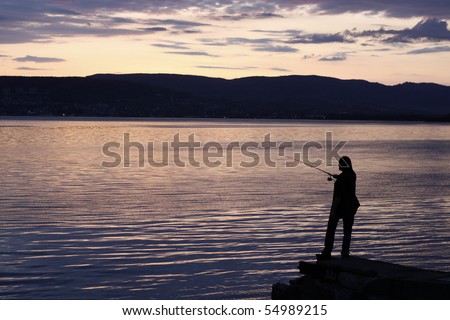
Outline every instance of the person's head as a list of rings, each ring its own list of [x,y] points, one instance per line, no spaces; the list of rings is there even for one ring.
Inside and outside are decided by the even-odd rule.
[[[351,161],[349,157],[348,156],[344,156],[339,159],[339,170],[343,171],[346,170],[353,170]]]

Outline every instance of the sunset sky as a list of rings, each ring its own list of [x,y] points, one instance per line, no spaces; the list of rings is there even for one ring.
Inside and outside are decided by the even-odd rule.
[[[349,79],[361,79],[388,84],[410,82],[433,82],[450,85],[450,33],[448,25],[450,18],[450,0],[387,0],[369,1],[347,0],[281,0],[240,1],[228,0],[132,0],[0,0],[0,75],[55,76],[83,76],[98,73],[169,73],[192,74],[228,78],[251,76],[318,75]]]

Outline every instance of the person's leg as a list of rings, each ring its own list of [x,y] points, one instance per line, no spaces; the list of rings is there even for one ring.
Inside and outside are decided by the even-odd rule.
[[[344,234],[341,253],[342,257],[348,257],[350,253],[350,247],[351,241],[352,229],[354,222],[354,217],[353,215],[348,217],[343,217],[343,224]]]
[[[335,233],[339,219],[339,217],[335,214],[330,214],[327,229],[325,240],[325,246],[322,255],[331,255],[332,250],[334,245]]]

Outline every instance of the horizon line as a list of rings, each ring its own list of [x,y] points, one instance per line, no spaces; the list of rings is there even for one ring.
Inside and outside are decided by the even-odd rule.
[[[163,73],[159,72],[153,73],[140,72],[122,73],[116,73],[112,72],[105,73],[96,73],[85,75],[62,75],[58,76],[38,75],[0,75],[0,77],[7,77],[30,78],[87,78],[95,76],[104,75],[122,76],[131,75],[172,75],[179,76],[196,77],[212,79],[218,79],[231,81],[236,80],[242,79],[257,78],[275,78],[298,77],[315,77],[333,79],[343,81],[361,81],[370,83],[375,84],[379,84],[390,87],[399,85],[408,84],[430,84],[442,86],[446,87],[450,87],[450,84],[446,84],[435,82],[426,82],[428,81],[421,82],[405,81],[400,83],[390,84],[385,83],[377,81],[373,81],[365,79],[357,78],[341,78],[330,76],[314,74],[291,74],[275,76],[267,75],[257,75],[238,77],[232,78],[209,76],[196,74],[178,73]]]

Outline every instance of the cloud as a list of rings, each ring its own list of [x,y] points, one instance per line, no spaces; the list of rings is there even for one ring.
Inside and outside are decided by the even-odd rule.
[[[219,57],[216,55],[212,55],[206,52],[200,51],[171,51],[167,52],[164,53],[168,54],[186,55],[191,56],[202,56],[215,57]]]
[[[274,39],[268,38],[254,38],[234,37],[230,37],[232,38],[220,39],[208,38],[204,38],[198,39],[202,44],[210,46],[239,46],[246,45],[255,46],[268,45],[274,42]]]
[[[285,35],[286,36],[294,37],[304,31],[296,29],[278,30],[271,30],[259,29],[255,29],[250,31],[258,33],[264,33],[273,36]]]
[[[133,19],[121,17],[113,17],[109,20],[113,23],[122,24],[134,24],[139,22]]]
[[[253,16],[254,18],[261,19],[278,18],[285,18],[282,15],[268,12],[262,12],[264,13],[259,13]]]
[[[0,27],[2,31],[0,35],[0,44],[24,43],[42,41],[52,41],[57,37],[93,36],[100,37],[107,37],[129,35],[143,35],[172,30],[183,33],[198,33],[202,31],[197,28],[210,26],[209,24],[177,19],[159,19],[131,18],[133,12],[145,13],[146,9],[151,2],[146,4],[145,1],[133,1],[135,6],[122,5],[117,1],[105,0],[101,2],[105,5],[96,7],[100,1],[93,1],[89,5],[84,0],[73,2],[70,6],[57,1],[60,5],[56,7],[51,4],[55,1],[43,0],[38,2],[33,0],[24,0],[16,2],[6,1],[0,2]],[[117,8],[128,8],[126,13],[115,14],[122,11]],[[130,17],[125,16],[129,11]],[[155,8],[156,3],[152,3]]]
[[[25,67],[19,67],[17,68],[16,69],[16,70],[31,71],[35,71],[50,70],[48,69],[39,68]]]
[[[393,37],[386,40],[388,42],[410,42],[416,40],[441,41],[450,41],[450,32],[447,27],[448,25],[446,21],[435,19],[426,19],[428,20],[423,20],[411,29],[406,29],[401,31]]]
[[[3,17],[23,21],[36,20],[56,15],[68,17],[93,16],[103,13],[135,12],[153,14],[174,14],[188,11],[220,17],[221,16],[257,18],[277,18],[282,16],[283,12],[295,10],[299,8],[307,9],[316,14],[327,14],[331,15],[345,13],[371,13],[375,14],[384,13],[389,16],[400,17],[431,17],[450,18],[450,2],[441,0],[414,1],[402,0],[383,0],[371,1],[349,0],[264,0],[250,1],[228,0],[184,0],[180,1],[166,0],[136,0],[132,1],[114,0],[76,0],[72,1],[50,0],[22,0],[18,1],[1,1],[0,6],[0,11]]]
[[[225,42],[229,45],[242,45],[249,44],[253,45],[268,44],[272,43],[275,39],[267,38],[250,38],[237,37],[233,38],[227,38]]]
[[[151,45],[157,47],[162,48],[169,49],[186,50],[190,48],[186,46],[185,47],[185,43],[173,42],[171,43],[159,43],[153,44]]]
[[[181,33],[188,34],[197,34],[202,33],[202,31],[197,29],[186,29],[179,32],[176,31],[171,33],[175,34],[179,34]]]
[[[156,32],[167,31],[163,28],[138,28],[134,29],[118,28],[111,28],[99,26],[83,25],[44,25],[36,28],[35,27],[35,31],[47,39],[50,40],[56,37],[68,37],[83,36],[104,37],[108,37],[132,35],[141,35],[152,34]]]
[[[52,17],[37,18],[38,21],[31,20],[26,22],[18,21],[9,21],[5,23],[0,23],[2,30],[0,34],[0,43],[6,44],[11,43],[20,43],[50,41],[57,37],[93,36],[102,37],[107,37],[129,35],[144,35],[158,32],[169,31],[165,26],[150,26],[130,20],[107,17],[103,16],[87,17],[82,17],[50,16]],[[117,28],[118,24],[127,26]],[[31,23],[34,27],[28,27]]]
[[[338,61],[342,61],[347,60],[347,53],[341,52],[342,53],[337,53],[333,55],[320,58],[319,61],[333,61],[331,62]]]
[[[262,19],[283,18],[283,15],[277,12],[279,8],[277,1],[260,0],[256,1],[244,1],[230,0],[208,1],[203,0],[198,2],[199,4],[207,2],[214,3],[215,7],[213,11],[202,5],[199,9],[209,11],[210,15],[213,19],[226,20]]]
[[[210,26],[210,24],[196,22],[184,20],[170,19],[151,19],[153,20],[148,20],[146,23],[150,25],[165,25],[170,26],[176,29],[183,29],[195,27]]]
[[[407,54],[415,54],[413,55],[422,54],[434,53],[445,52],[450,52],[450,46],[436,46],[438,47],[426,48],[414,50],[407,52]]]
[[[218,20],[228,20],[237,21],[247,19],[262,19],[281,18],[285,18],[282,15],[268,12],[261,12],[259,13],[254,13],[250,14],[246,13],[229,15],[223,15],[215,17],[214,18]]]
[[[35,34],[31,32],[25,30],[5,28],[2,28],[1,32],[0,33],[0,44],[12,44],[32,42],[35,42],[46,39],[39,34]]]
[[[333,42],[342,43],[352,43],[356,41],[350,36],[352,35],[348,32],[342,32],[344,33],[326,34],[319,34],[321,33],[313,34],[302,34],[298,35],[287,41],[287,43],[294,44],[312,44],[335,43]]]
[[[404,18],[411,17],[431,17],[450,18],[450,2],[439,0],[416,1],[402,0],[383,0],[371,1],[349,0],[287,0],[285,1],[279,1],[279,6],[282,8],[292,9],[301,5],[309,5],[313,6],[310,10],[314,13],[332,15],[346,13],[361,13],[376,14],[383,13],[387,16]]]
[[[421,21],[412,28],[410,29],[396,30],[380,28],[379,30],[368,30],[361,32],[354,32],[352,36],[359,37],[369,37],[380,40],[387,43],[407,43],[417,41],[450,41],[450,32],[448,29],[448,24],[446,21],[433,18],[429,18]]]
[[[390,43],[392,44],[399,43],[422,42],[450,41],[450,33],[447,21],[434,18],[429,18],[422,20],[413,27],[399,30],[388,29],[383,26],[377,30],[369,30],[359,31],[355,28],[350,31],[346,30],[334,33],[306,33],[301,30],[295,30],[291,29],[285,30],[252,30],[252,32],[263,33],[271,37],[267,39],[267,43],[280,42],[290,44],[316,44],[339,43],[355,43],[359,39],[368,38],[366,43],[362,43],[363,46],[370,46],[372,42]]]
[[[146,28],[140,29],[147,32],[161,32],[166,31],[169,29],[162,27],[149,27],[151,28]]]
[[[213,14],[222,13],[221,15],[233,15],[246,14],[250,17],[278,15],[285,10],[294,10],[300,7],[306,7],[315,13],[324,14],[338,14],[348,12],[384,13],[389,16],[402,17],[450,17],[450,2],[441,0],[414,1],[400,0],[383,0],[371,1],[349,0],[266,0],[250,1],[228,0],[185,0],[181,1],[165,0],[136,0],[132,1],[114,0],[88,0],[66,1],[44,0],[39,1],[31,0],[22,0],[20,1],[2,1],[0,12],[6,16],[10,17],[27,11],[33,15],[54,14],[62,14],[68,16],[106,12],[137,12],[159,14],[175,13],[188,10]]]
[[[230,45],[239,46],[248,46],[254,51],[263,52],[286,53],[291,53],[298,52],[299,50],[290,46],[283,45],[279,45],[280,43],[283,44],[282,42],[276,39],[272,38],[252,38],[236,37],[231,38],[227,38],[223,40],[207,38],[199,39],[203,44],[214,46],[232,46]]]
[[[220,39],[208,38],[201,38],[197,40],[200,41],[203,45],[212,46],[226,46],[230,44],[225,40],[225,41]]]
[[[290,72],[292,71],[284,68],[280,68],[274,67],[272,68],[270,68],[270,70],[282,72]]]
[[[253,48],[254,51],[266,52],[283,53],[294,53],[300,51],[297,49],[292,47],[286,46],[267,45],[265,46],[258,46]]]
[[[50,63],[65,62],[66,60],[58,58],[45,57],[41,57],[27,55],[27,56],[13,59],[18,62],[25,62],[44,63]]]
[[[309,55],[304,55],[303,58],[305,60],[313,59],[317,59],[321,57],[321,55],[313,54],[307,54]]]
[[[136,0],[132,1],[114,0],[76,0],[72,1],[52,0],[29,0],[11,1],[0,1],[0,44],[23,43],[41,41],[51,41],[57,37],[91,36],[104,37],[130,35],[144,35],[152,33],[168,31],[176,34],[204,32],[204,28],[212,27],[211,24],[198,22],[194,19],[216,18],[237,20],[248,19],[280,19],[300,8],[316,14],[326,14],[333,15],[347,12],[384,13],[389,16],[402,17],[435,17],[441,19],[450,18],[450,2],[441,0],[414,1],[396,0],[363,1],[355,0],[266,0],[249,1],[227,0],[185,0],[181,1],[165,0]],[[445,21],[429,19],[423,24],[403,33],[396,33],[391,30],[376,30],[371,32],[385,38],[390,35],[390,42],[406,42],[416,38],[441,41],[449,39]],[[350,34],[337,33],[335,34],[301,34],[283,40],[290,43],[347,43],[353,40]],[[162,14],[175,16],[187,12],[195,15],[192,21],[177,19],[149,19],[144,16],[157,17]]]
[[[47,9],[46,13],[51,13],[49,14],[68,16],[78,16],[83,15],[79,12],[68,9],[57,7],[55,8],[51,8]]]
[[[263,33],[267,35],[278,39],[284,43],[293,44],[312,44],[335,43],[355,43],[354,34],[351,32],[346,30],[342,32],[332,33],[306,33],[301,30],[292,29],[282,30],[267,30],[258,29],[250,31],[258,33]]]

